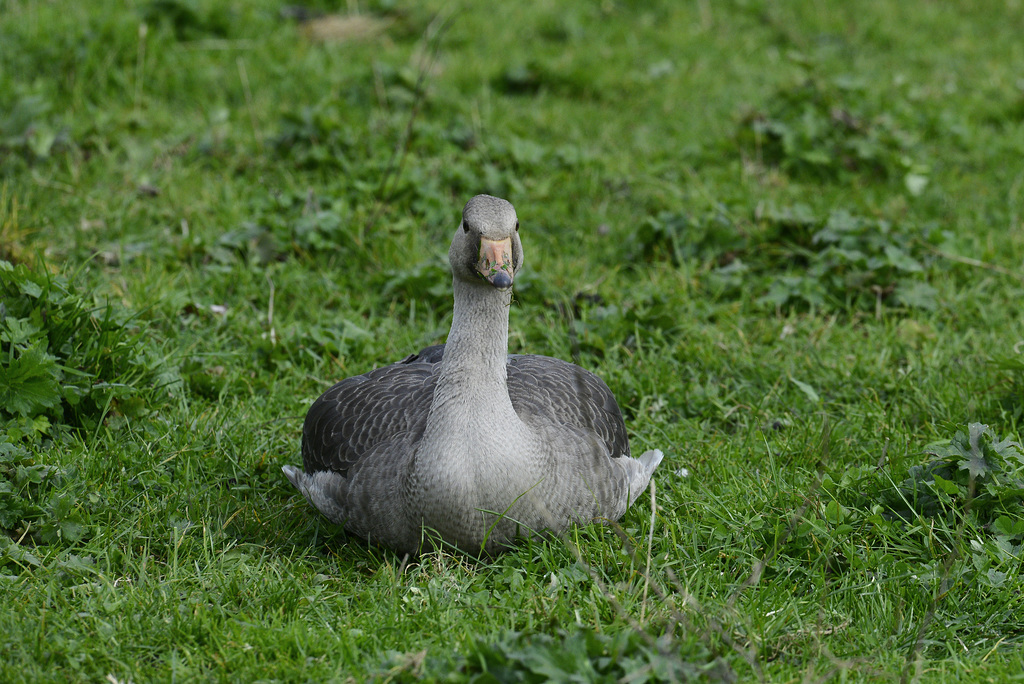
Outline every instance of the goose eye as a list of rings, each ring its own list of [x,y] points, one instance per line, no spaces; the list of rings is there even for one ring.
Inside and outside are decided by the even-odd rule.
[[[518,232],[519,228],[519,224],[518,219],[515,225],[515,231]]]
[[[463,220],[463,226],[464,232],[468,233],[470,230],[470,228],[467,221]]]

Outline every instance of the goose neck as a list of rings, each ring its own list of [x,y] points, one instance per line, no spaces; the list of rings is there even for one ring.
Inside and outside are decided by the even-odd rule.
[[[505,385],[508,344],[508,325],[511,291],[502,291],[454,279],[454,305],[452,325],[447,341],[441,370],[442,378],[464,376],[476,382],[498,381]]]

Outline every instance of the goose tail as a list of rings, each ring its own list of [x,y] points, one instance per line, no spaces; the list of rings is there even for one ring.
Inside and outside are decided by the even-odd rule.
[[[647,488],[654,471],[663,459],[664,455],[662,451],[658,449],[654,449],[646,452],[634,460],[635,462],[630,479],[627,508],[632,505],[635,501]],[[634,467],[637,465],[641,466],[638,468]]]
[[[301,492],[302,490],[299,479],[304,473],[296,467],[289,465],[282,466],[283,473],[292,485]]]
[[[648,481],[653,472],[663,459],[664,455],[660,449],[655,449],[644,452],[638,459],[644,466]]]

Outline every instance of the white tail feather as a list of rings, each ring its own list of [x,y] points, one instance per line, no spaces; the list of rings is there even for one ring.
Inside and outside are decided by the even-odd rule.
[[[663,452],[659,449],[655,449],[643,453],[638,459],[643,464],[648,475],[648,477],[653,473],[655,469],[661,462],[664,456]]]

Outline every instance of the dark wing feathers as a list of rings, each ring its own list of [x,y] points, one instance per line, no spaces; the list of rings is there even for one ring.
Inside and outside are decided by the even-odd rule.
[[[304,424],[302,450],[304,469],[307,473],[330,470],[346,476],[359,459],[377,444],[404,432],[423,433],[436,382],[437,364],[417,362],[413,356],[400,362],[340,381],[315,401],[307,414]]]
[[[345,476],[356,463],[379,443],[405,433],[413,443],[423,434],[445,346],[437,344],[394,364],[343,380],[335,385],[314,402],[305,419],[302,448],[304,468],[307,473],[329,470]],[[582,368],[555,358],[532,355],[510,355],[507,368],[509,393],[514,409],[525,422],[537,424],[564,424],[592,431],[606,444],[612,457],[629,456],[628,439],[620,410],[611,391],[601,379]]]
[[[411,362],[415,361],[423,363],[439,363],[443,357],[445,344],[431,346],[423,349],[418,353],[407,358],[403,362]]]
[[[533,416],[540,421],[564,424],[592,431],[606,444],[612,457],[629,456],[628,437],[620,410],[612,392],[598,376],[578,366],[555,358],[536,355],[512,355],[507,366],[509,395],[516,412],[528,423]]]

